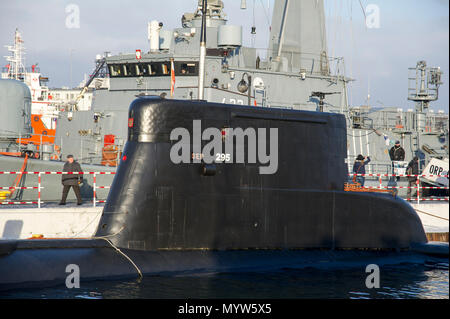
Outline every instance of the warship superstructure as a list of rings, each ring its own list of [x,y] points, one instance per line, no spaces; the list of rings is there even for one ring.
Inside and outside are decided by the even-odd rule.
[[[91,110],[81,110],[75,104],[58,114],[55,143],[61,151],[60,158],[72,153],[83,165],[103,165],[102,168],[113,170],[119,161],[127,136],[126,128],[128,105],[138,96],[154,95],[167,99],[196,100],[200,97],[209,102],[246,105],[258,108],[282,108],[345,114],[347,126],[347,163],[350,170],[358,153],[372,158],[367,170],[369,174],[391,174],[393,164],[387,152],[398,139],[406,153],[405,164],[417,154],[420,158],[421,171],[432,158],[448,163],[448,113],[430,111],[429,103],[437,99],[442,73],[439,68],[429,68],[423,60],[412,69],[408,99],[415,102],[415,108],[406,110],[400,107],[386,108],[375,108],[367,106],[349,106],[347,92],[350,79],[345,76],[344,59],[328,56],[323,1],[308,0],[302,1],[275,0],[268,49],[262,50],[242,45],[242,26],[228,24],[224,14],[224,3],[219,0],[209,0],[206,9],[206,53],[203,82],[204,90],[203,97],[198,94],[200,71],[200,53],[202,13],[202,1],[198,1],[195,12],[182,15],[180,28],[166,30],[162,22],[154,20],[148,23],[149,48],[141,48],[129,54],[107,55],[104,59],[109,77],[108,86],[95,88]]]
[[[352,107],[348,104],[347,87],[349,80],[343,72],[345,68],[343,58],[328,57],[326,43],[323,1],[291,1],[279,0],[275,3],[268,50],[264,52],[242,45],[242,27],[229,25],[223,16],[223,1],[208,1],[207,20],[207,35],[204,86],[204,99],[211,102],[248,105],[256,107],[275,107],[346,114],[348,133],[348,158],[350,166],[358,154],[370,155],[373,161],[368,171],[390,172],[391,162],[386,151],[399,139],[409,160],[419,151],[423,159],[422,166],[434,157],[441,159],[448,158],[448,113],[430,111],[429,103],[437,99],[442,73],[439,68],[430,68],[421,60],[412,71],[408,99],[416,102],[415,109],[391,108],[372,108],[365,106]],[[92,111],[61,115],[57,134],[69,147],[64,151],[77,154],[85,163],[100,163],[99,154],[103,146],[103,137],[108,134],[114,134],[116,146],[121,150],[126,136],[123,126],[117,124],[126,122],[126,106],[138,95],[156,95],[167,98],[196,100],[198,90],[201,5],[200,1],[197,11],[182,15],[182,28],[164,30],[162,22],[152,21],[148,25],[150,49],[106,58],[111,83],[108,89],[96,90]],[[84,144],[84,151],[79,147]]]

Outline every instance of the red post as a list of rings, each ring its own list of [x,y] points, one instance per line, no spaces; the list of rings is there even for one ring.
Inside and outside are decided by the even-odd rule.
[[[41,173],[39,173],[38,176],[38,208],[41,208]]]
[[[419,204],[420,199],[419,194],[420,190],[419,183],[419,175],[416,176],[417,193],[417,203]]]
[[[96,207],[96,173],[94,173],[93,176],[93,207]]]

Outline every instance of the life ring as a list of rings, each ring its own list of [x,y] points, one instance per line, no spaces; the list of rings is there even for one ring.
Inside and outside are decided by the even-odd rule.
[[[60,160],[60,156],[61,152],[60,147],[58,145],[54,145],[54,148],[55,152],[51,155],[50,159],[53,160]]]
[[[116,160],[117,158],[118,147],[114,145],[106,145],[102,150],[102,159],[108,161],[112,160]]]

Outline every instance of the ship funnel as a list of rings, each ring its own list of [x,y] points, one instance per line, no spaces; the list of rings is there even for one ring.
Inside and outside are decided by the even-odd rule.
[[[160,29],[161,31],[162,24],[155,20],[154,20],[148,23],[148,37],[150,44],[150,52],[155,52],[159,51],[160,33]]]

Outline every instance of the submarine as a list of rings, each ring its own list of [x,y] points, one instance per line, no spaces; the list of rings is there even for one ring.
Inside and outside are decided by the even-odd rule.
[[[348,178],[346,159],[347,147],[345,116],[339,114],[211,103],[203,101],[174,100],[142,95],[131,103],[128,115],[128,138],[94,237],[87,239],[41,239],[0,241],[0,290],[65,284],[71,264],[77,266],[81,281],[140,277],[148,275],[201,272],[248,271],[289,267],[350,267],[358,265],[411,262],[424,262],[432,258],[448,258],[448,244],[440,247],[428,242],[421,222],[413,208],[404,200],[387,193],[358,192],[346,191],[344,186]]]

